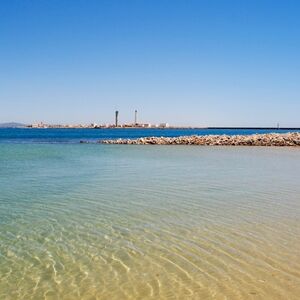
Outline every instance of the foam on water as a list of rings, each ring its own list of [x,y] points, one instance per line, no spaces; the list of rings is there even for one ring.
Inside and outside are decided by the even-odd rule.
[[[0,151],[0,299],[230,299],[298,299],[300,292],[300,175],[300,153],[298,149],[260,148],[205,148],[193,147],[93,145],[17,145],[2,144]]]

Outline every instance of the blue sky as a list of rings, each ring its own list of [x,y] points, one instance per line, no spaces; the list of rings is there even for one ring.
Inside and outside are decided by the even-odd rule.
[[[52,123],[103,123],[112,122],[115,108],[120,111],[120,122],[133,122],[135,108],[139,111],[139,120],[152,123],[165,122],[176,125],[221,126],[275,126],[278,121],[283,126],[300,126],[300,1],[271,1],[157,0],[116,1],[112,0],[98,1],[31,0],[25,1],[7,0],[0,3],[0,122],[15,121],[28,123],[42,121]]]

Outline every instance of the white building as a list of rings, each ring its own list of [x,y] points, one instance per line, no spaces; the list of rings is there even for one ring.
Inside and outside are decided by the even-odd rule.
[[[161,123],[160,122],[159,127],[164,128],[169,128],[169,123]]]

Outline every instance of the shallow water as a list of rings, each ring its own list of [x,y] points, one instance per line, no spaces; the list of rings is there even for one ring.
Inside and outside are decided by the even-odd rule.
[[[0,299],[300,299],[300,149],[279,148],[164,146],[155,146],[36,144],[1,144],[0,152]]]

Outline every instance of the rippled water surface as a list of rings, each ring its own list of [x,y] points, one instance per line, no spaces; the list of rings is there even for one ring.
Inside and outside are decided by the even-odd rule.
[[[86,145],[73,144],[1,144],[0,149],[0,299],[300,299],[300,149],[275,148],[160,146]]]

